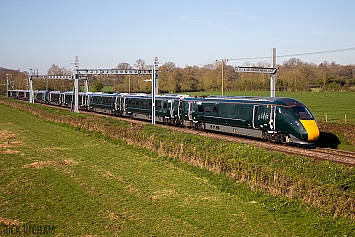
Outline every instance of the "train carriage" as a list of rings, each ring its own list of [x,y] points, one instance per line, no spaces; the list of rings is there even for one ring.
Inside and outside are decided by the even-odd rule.
[[[8,96],[16,99],[18,98],[18,90],[8,90]]]
[[[122,115],[128,117],[141,119],[150,120],[151,118],[151,110],[152,112],[151,106],[152,106],[151,102],[151,98],[145,94],[133,95],[128,94],[124,96],[123,101],[123,106]]]
[[[34,101],[40,103],[48,103],[49,101],[48,94],[49,96],[49,91],[47,90],[38,90],[34,91]]]
[[[183,115],[183,125],[197,129],[211,130],[248,136],[262,138],[272,141],[291,143],[308,144],[314,142],[319,136],[319,130],[314,118],[306,106],[296,100],[288,98],[252,97],[210,97],[206,98],[192,98],[184,99],[182,107]]]
[[[290,98],[276,98],[275,101],[276,106],[273,107],[274,110],[272,111],[275,117],[274,130],[276,131],[280,131],[284,134],[288,134],[288,136],[292,142],[301,143],[312,143],[316,141],[319,137],[320,133],[317,123],[314,117],[310,111],[305,105],[298,101],[294,99]]]
[[[155,98],[156,102],[156,119],[158,122],[162,122],[166,124],[173,125],[177,125],[181,123],[181,111],[180,106],[181,108],[182,99],[186,97],[185,95],[165,95],[163,96],[158,96]]]
[[[181,111],[179,110],[182,96],[174,95],[169,95],[165,96],[155,96],[155,118],[157,122],[165,123],[166,124],[175,125],[179,124]],[[135,118],[147,120],[151,120],[152,110],[152,97],[145,95],[124,95],[124,100],[123,115]]]
[[[28,90],[19,90],[18,93],[18,98],[22,100],[26,100],[29,101],[30,97],[29,99],[30,95],[30,91]]]
[[[63,92],[62,97],[62,104],[63,106],[73,108],[75,103],[74,100],[75,100],[73,91],[69,91],[67,92]],[[79,109],[87,109],[87,93],[81,92],[79,92],[78,97],[78,104]]]
[[[97,93],[91,93],[93,94],[88,94],[87,101],[87,106],[88,110],[111,114],[116,116],[119,114],[120,108],[120,102],[121,96],[120,98],[120,93],[109,94]]]
[[[63,92],[59,91],[50,91],[48,97],[48,101],[50,104],[57,105],[61,105],[63,102]]]

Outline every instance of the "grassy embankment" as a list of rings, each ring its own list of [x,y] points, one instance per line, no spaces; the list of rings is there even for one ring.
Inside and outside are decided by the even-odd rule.
[[[1,158],[1,210],[0,223],[5,224],[24,225],[54,225],[56,235],[112,235],[117,234],[129,236],[137,235],[178,236],[184,235],[211,236],[271,235],[275,236],[296,235],[306,236],[349,235],[355,234],[354,210],[355,174],[352,168],[325,162],[270,152],[240,144],[234,144],[191,135],[176,133],[152,126],[135,126],[119,121],[69,113],[11,101],[13,106],[30,111],[38,116],[0,104]],[[36,116],[53,122],[44,121]],[[72,125],[62,125],[56,122]]]

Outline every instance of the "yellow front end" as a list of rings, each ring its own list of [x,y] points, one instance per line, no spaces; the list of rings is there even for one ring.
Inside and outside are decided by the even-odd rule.
[[[306,130],[308,134],[308,142],[312,142],[316,141],[319,137],[320,133],[318,126],[315,120],[300,120],[300,121]]]

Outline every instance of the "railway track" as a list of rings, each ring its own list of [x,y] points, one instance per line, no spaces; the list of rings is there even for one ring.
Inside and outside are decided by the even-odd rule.
[[[268,150],[286,153],[292,155],[297,155],[301,156],[308,157],[320,160],[327,160],[332,161],[343,164],[349,166],[355,166],[355,152],[327,148],[315,147],[301,147],[281,144],[271,143],[264,141],[254,139],[250,138],[239,137],[231,135],[220,134],[212,132],[198,132],[192,129],[192,133],[213,138],[227,140],[233,142],[237,142],[246,144],[262,148]],[[182,132],[186,132],[183,128]]]

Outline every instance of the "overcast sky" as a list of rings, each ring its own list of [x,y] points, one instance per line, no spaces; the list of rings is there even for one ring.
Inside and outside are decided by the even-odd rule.
[[[292,57],[280,57],[284,55],[292,55],[333,50],[354,48],[343,52],[308,54],[295,56],[304,61],[318,64],[324,61],[340,63],[344,65],[355,64],[355,0],[336,0],[258,1],[220,0],[216,1],[200,0],[152,0],[148,1],[138,0],[104,0],[98,1],[86,0],[2,0],[0,4],[0,22],[1,26],[0,43],[0,67],[25,70],[38,68],[41,74],[45,74],[52,64],[72,69],[75,56],[79,56],[80,68],[113,68],[123,61],[133,66],[138,59],[143,59],[148,64],[153,64],[155,56],[161,63],[172,62],[181,67],[188,65],[202,66],[224,58],[241,60],[229,60],[228,64],[237,66],[249,62],[272,61],[266,57],[271,56],[271,49],[276,48],[278,64]]]

